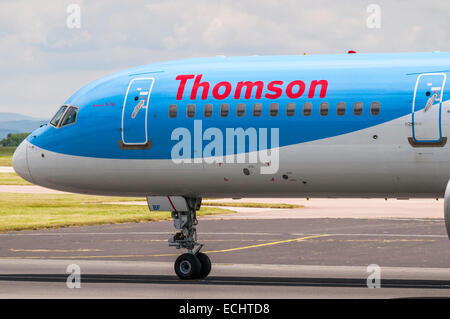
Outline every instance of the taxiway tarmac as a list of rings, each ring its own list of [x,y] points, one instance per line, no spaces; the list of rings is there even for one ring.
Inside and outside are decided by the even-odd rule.
[[[450,297],[450,248],[443,219],[427,218],[296,218],[263,219],[247,218],[237,219],[239,213],[229,216],[199,218],[199,240],[205,244],[203,251],[208,253],[214,264],[211,276],[204,280],[178,281],[173,272],[173,262],[181,252],[167,246],[167,240],[174,229],[171,221],[66,228],[34,231],[12,232],[0,234],[0,297],[70,298],[74,297],[99,298],[119,297],[132,298],[367,298],[402,297]],[[82,289],[70,289],[66,287],[66,266],[73,263],[80,265],[82,274]],[[381,289],[367,289],[367,267],[370,263],[381,266]]]
[[[168,262],[60,260],[10,260],[0,259],[0,298],[190,298],[225,298],[229,299],[242,298],[378,298],[449,297],[450,281],[449,269],[423,268],[383,267],[382,274],[381,288],[367,288],[366,281],[367,273],[365,267],[334,266],[309,266],[230,264],[216,264],[212,274],[205,280],[179,281],[172,273],[172,264]],[[73,263],[81,268],[81,281],[80,288],[68,288],[66,268]]]

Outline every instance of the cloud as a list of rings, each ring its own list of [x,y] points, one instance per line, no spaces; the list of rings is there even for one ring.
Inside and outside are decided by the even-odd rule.
[[[290,0],[280,1],[270,0],[224,1],[220,0],[96,1],[77,0],[63,1],[7,1],[0,2],[0,111],[14,111],[31,115],[50,116],[67,97],[81,86],[99,76],[130,67],[164,60],[193,57],[224,55],[251,55],[335,53],[344,53],[351,48],[361,52],[449,51],[450,41],[448,13],[450,9],[450,1],[434,1],[432,5],[422,1],[365,1],[345,0],[341,1],[319,0],[312,2]],[[70,29],[66,27],[67,6],[72,3],[79,3],[81,10],[81,29]],[[379,4],[381,9],[381,29],[370,29],[366,27],[367,7],[371,3]],[[10,95],[18,87],[27,89],[19,91],[33,94]]]

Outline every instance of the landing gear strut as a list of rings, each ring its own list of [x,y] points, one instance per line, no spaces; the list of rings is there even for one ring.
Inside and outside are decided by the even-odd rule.
[[[188,207],[188,211],[173,211],[172,216],[175,228],[179,230],[173,237],[169,239],[169,246],[173,246],[178,249],[183,248],[188,250],[188,252],[181,255],[176,259],[174,267],[175,272],[180,279],[193,279],[206,278],[209,274],[211,270],[211,262],[208,256],[200,251],[203,246],[204,245],[197,242],[197,231],[195,227],[198,223],[196,216],[196,211],[200,209],[201,203],[201,198],[185,198]]]

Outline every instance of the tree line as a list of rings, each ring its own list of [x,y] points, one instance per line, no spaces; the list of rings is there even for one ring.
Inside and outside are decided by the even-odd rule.
[[[31,133],[9,133],[5,138],[0,141],[0,146],[5,147],[16,147]]]

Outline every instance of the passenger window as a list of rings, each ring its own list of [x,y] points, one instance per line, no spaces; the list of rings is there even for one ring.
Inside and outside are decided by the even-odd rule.
[[[50,119],[50,124],[56,127],[57,127],[60,120],[64,113],[67,108],[67,106],[65,105],[63,106],[60,107],[60,108],[51,120]]]
[[[253,116],[258,117],[261,115],[262,111],[262,104],[260,103],[255,103],[253,107]]]
[[[229,104],[222,104],[220,109],[220,113],[221,117],[227,117],[229,112]]]
[[[329,107],[329,103],[327,102],[324,102],[320,103],[320,108],[319,112],[321,116],[325,116],[328,115]]]
[[[274,116],[273,117],[278,115],[278,103],[271,103],[269,109],[270,116]]]
[[[175,118],[177,115],[177,105],[169,105],[169,117],[171,118]]]
[[[338,116],[342,116],[345,115],[346,109],[346,103],[344,102],[339,102],[337,103],[336,112]]]
[[[187,112],[186,110],[187,117],[191,118],[195,116],[195,105],[193,104],[188,104],[187,107]]]
[[[237,106],[236,113],[238,117],[242,117],[245,113],[245,104],[243,103],[239,103]]]
[[[308,102],[305,102],[303,105],[303,115],[306,116],[310,116],[312,113],[312,103]]]
[[[286,115],[289,116],[294,116],[295,114],[295,103],[288,103],[286,109]]]
[[[354,105],[354,111],[353,109],[354,114],[359,116],[360,115],[362,114],[363,110],[363,103],[361,102],[355,102]]]
[[[380,102],[372,102],[371,105],[371,114],[374,115],[378,115],[380,111]]]
[[[205,104],[204,109],[204,116],[206,117],[210,117],[212,116],[213,106],[212,104]]]
[[[60,126],[62,127],[63,126],[75,123],[77,115],[77,108],[73,107],[70,107],[65,114]]]

